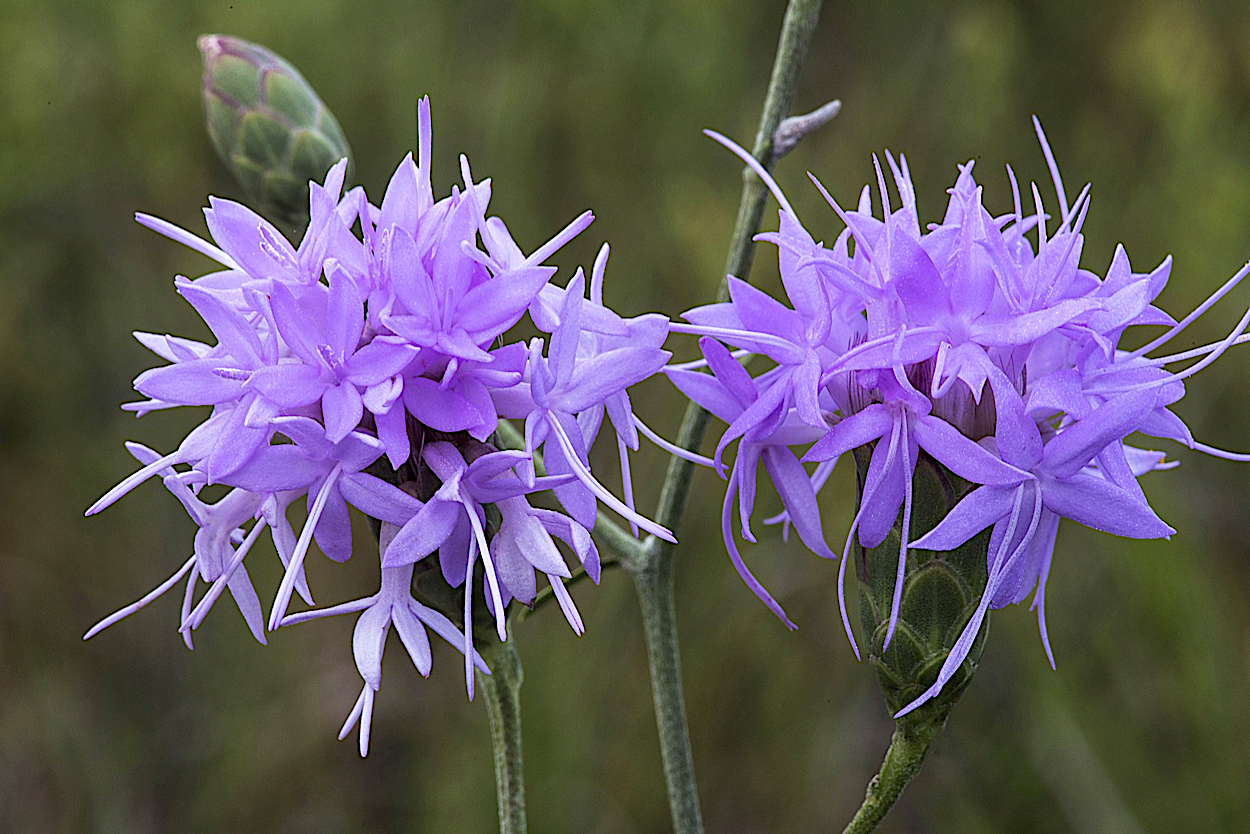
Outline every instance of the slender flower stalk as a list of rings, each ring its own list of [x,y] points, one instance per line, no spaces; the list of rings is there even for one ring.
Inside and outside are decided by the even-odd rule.
[[[674,559],[656,557],[656,547],[645,550],[645,567],[631,569],[641,609],[661,755],[675,834],[692,834],[703,831],[701,811],[695,779],[683,693],[676,623],[676,612],[673,585]]]
[[[941,724],[932,722],[914,723],[904,722],[897,725],[879,773],[869,782],[864,802],[842,834],[867,834],[874,830],[901,794],[904,788],[919,771],[933,738],[941,728]]]
[[[488,714],[494,757],[498,808],[501,834],[525,834],[527,826],[523,772],[522,731],[520,704],[520,691],[523,680],[523,673],[514,635],[506,642],[493,645],[485,654],[493,674],[481,676]]]

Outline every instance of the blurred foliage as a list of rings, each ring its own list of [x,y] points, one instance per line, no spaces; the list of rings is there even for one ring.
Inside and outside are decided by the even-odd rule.
[[[98,618],[146,592],[186,558],[193,528],[178,504],[152,483],[96,519],[81,510],[133,467],[124,438],[169,449],[198,416],[156,413],[139,426],[116,408],[152,357],[128,337],[133,328],[194,335],[207,331],[169,286],[172,275],[206,272],[206,260],[131,223],[135,209],[202,231],[206,195],[240,196],[203,132],[196,36],[221,31],[264,44],[297,65],[336,114],[358,155],[356,177],[376,194],[414,139],[413,101],[432,96],[436,191],[449,191],[461,151],[496,182],[494,208],[531,249],[587,206],[599,220],[557,257],[565,276],[610,239],[609,300],[626,311],[681,311],[713,297],[734,217],[740,166],[698,133],[710,125],[746,141],[753,135],[782,13],[781,2],[478,0],[451,2],[10,0],[0,24],[0,670],[0,817],[10,831],[489,831],[494,824],[492,769],[484,708],[466,702],[454,652],[436,650],[434,675],[421,681],[392,644],[369,759],[333,739],[358,690],[347,618],[280,631],[262,648],[223,604],[187,654],[176,634],[177,600],[167,598],[83,646],[79,636]],[[778,177],[816,236],[831,240],[840,227],[803,176],[810,168],[846,204],[871,177],[871,153],[886,147],[908,154],[924,216],[937,220],[958,162],[974,158],[991,207],[1007,208],[1006,161],[1023,177],[1048,182],[1028,119],[1040,115],[1071,187],[1094,181],[1084,265],[1103,271],[1118,240],[1143,270],[1171,253],[1176,261],[1164,306],[1185,312],[1250,257],[1250,8],[1238,1],[829,3],[802,79],[800,110],[839,96],[844,112],[783,161]],[[1250,469],[1181,453],[1182,469],[1146,479],[1153,505],[1180,531],[1172,542],[1130,543],[1068,525],[1062,532],[1047,602],[1059,673],[1049,670],[1027,609],[995,615],[980,672],[883,832],[1249,831],[1250,539],[1244,520]],[[710,832],[840,830],[888,744],[890,725],[871,670],[855,663],[837,622],[834,567],[767,532],[747,556],[801,627],[790,634],[744,589],[725,559],[716,522],[721,483],[702,472],[681,537],[678,600],[696,766]],[[638,617],[628,578],[608,572],[601,587],[576,589],[588,632],[578,640],[551,610],[521,628],[528,791],[535,832],[658,832],[669,826]],[[1245,449],[1250,397],[1236,353],[1195,379],[1182,411],[1199,437]],[[324,605],[372,591],[377,564],[365,556],[343,567],[312,559],[310,582]],[[635,398],[653,427],[674,434],[681,404],[660,381]],[[854,494],[848,469],[825,492],[830,538],[844,535]],[[1245,290],[1186,334],[1195,345],[1232,326]],[[665,461],[655,449],[636,457],[636,483],[655,486]],[[278,561],[253,565],[258,587],[277,585]],[[755,279],[775,286],[775,258],[762,250]]]

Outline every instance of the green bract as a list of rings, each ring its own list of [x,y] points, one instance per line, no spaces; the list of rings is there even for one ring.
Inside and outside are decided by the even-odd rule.
[[[890,711],[895,714],[932,687],[943,664],[976,609],[987,582],[987,553],[990,531],[983,532],[949,553],[910,548],[908,552],[897,626],[887,648],[883,649],[890,616],[900,538],[899,520],[884,541],[871,551],[857,546],[859,558],[857,568],[861,582],[861,619],[868,641],[867,656],[876,671]],[[972,486],[923,453],[918,458],[913,484],[914,498],[910,539],[935,526]],[[984,646],[988,622],[987,617],[963,663],[939,695],[901,721],[933,721],[940,726],[974,674]],[[861,484],[866,475],[868,454],[858,451]]]
[[[336,119],[301,74],[285,60],[259,45],[228,36],[204,35],[198,41],[204,64],[202,91],[208,133],[217,152],[263,214],[296,227],[308,223],[308,181],[321,181],[335,161],[351,156],[348,143]]]

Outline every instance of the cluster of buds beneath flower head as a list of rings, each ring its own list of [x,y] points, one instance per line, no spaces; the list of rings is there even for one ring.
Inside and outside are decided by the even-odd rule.
[[[580,634],[582,621],[562,581],[572,574],[556,542],[564,543],[593,580],[599,581],[599,556],[590,535],[601,502],[641,529],[671,540],[670,532],[634,511],[626,455],[640,443],[626,389],[664,367],[668,320],[658,314],[624,319],[602,304],[608,246],[602,247],[587,280],[580,268],[564,289],[550,282],[557,269],[543,263],[593,221],[588,211],[530,254],[523,253],[500,218],[487,216],[491,181],[476,181],[461,156],[462,187],[435,201],[430,180],[431,133],[428,99],[418,106],[418,159],[404,158],[376,207],[359,187],[343,193],[346,159],[310,190],[308,228],[295,247],[273,226],[242,204],[213,198],[205,212],[212,243],[152,216],[138,215],[139,222],[213,259],[221,270],[174,284],[214,333],[215,344],[150,333],[136,333],[138,340],[170,364],[141,373],[134,386],[147,400],[124,406],[139,414],[179,406],[209,406],[210,416],[168,455],[130,443],[142,467],[87,510],[98,512],[147,479],[159,475],[198,525],[193,557],[152,593],[99,623],[87,637],[133,612],[186,578],[181,628],[186,644],[222,592],[229,591],[258,641],[281,625],[339,613],[360,612],[352,645],[364,688],[343,733],[360,720],[362,754],[366,749],[374,695],[380,686],[382,648],[392,624],[422,675],[431,669],[427,627],[463,651],[470,697],[475,667],[488,672],[473,646],[474,600],[481,596],[502,640],[506,638],[506,608],[512,599],[527,605],[537,597],[537,574],[544,574],[572,627]],[[381,588],[374,596],[326,608],[288,614],[294,592],[312,605],[303,566],[313,540],[331,560],[344,561],[354,552],[348,505],[381,522]],[[244,561],[266,528],[286,569],[266,620]],[[625,475],[623,500],[605,488],[590,470],[589,454],[607,414],[614,431]],[[413,567],[436,561],[446,587],[463,589],[461,612],[414,598]],[[524,420],[524,449],[502,451],[491,442],[501,419]],[[504,335],[527,314],[544,338],[507,342]],[[297,536],[286,513],[296,501],[306,505],[307,518]],[[232,488],[219,502],[208,504],[198,494],[209,483]],[[549,489],[564,511],[530,505],[530,496]],[[210,588],[196,601],[196,585],[201,578]],[[537,474],[537,456],[545,457],[545,475]]]
[[[748,585],[788,625],[787,616],[742,562],[733,528],[735,496],[741,536],[751,542],[756,470],[762,461],[786,508],[778,519],[820,557],[838,558],[825,542],[816,496],[841,456],[852,451],[858,463],[860,501],[841,554],[839,601],[843,622],[858,657],[843,593],[845,568],[856,543],[873,655],[900,717],[932,700],[958,675],[945,696],[956,695],[976,661],[987,610],[1023,601],[1031,592],[1048,658],[1044,595],[1060,518],[1129,538],[1161,538],[1175,532],[1151,510],[1137,479],[1148,471],[1170,468],[1161,453],[1131,447],[1124,440],[1135,432],[1226,457],[1241,458],[1197,443],[1171,407],[1184,395],[1184,382],[1238,342],[1250,321],[1249,311],[1220,342],[1174,355],[1151,356],[1242,280],[1250,266],[1239,272],[1180,323],[1153,305],[1170,275],[1170,258],[1148,273],[1135,273],[1120,246],[1103,278],[1079,266],[1090,187],[1070,203],[1043,132],[1034,120],[1059,204],[1051,217],[1035,184],[1027,204],[1010,169],[1013,209],[996,217],[986,210],[970,162],[960,167],[943,222],[922,228],[906,159],[886,156],[899,204],[894,204],[879,162],[875,171],[882,218],[873,213],[872,189],[865,185],[856,210],[843,210],[813,176],[813,181],[847,227],[829,248],[814,242],[771,177],[741,148],[713,133],[761,176],[781,205],[779,231],[758,236],[778,247],[781,278],[790,306],[730,275],[730,302],[691,309],[670,329],[699,336],[703,361],[668,368],[668,377],[684,393],[728,424],[712,460],[689,456],[725,472],[721,457],[729,443],[739,441],[723,503],[723,534],[731,558]],[[1162,325],[1164,333],[1135,351],[1117,347],[1127,327]],[[749,355],[771,360],[753,376],[739,360]],[[917,506],[917,485],[923,485],[924,506]],[[931,622],[935,610],[947,612],[942,622]]]

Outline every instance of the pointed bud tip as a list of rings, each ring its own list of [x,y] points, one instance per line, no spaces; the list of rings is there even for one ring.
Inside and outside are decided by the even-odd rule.
[[[205,62],[207,63],[219,54],[225,51],[225,45],[229,37],[216,34],[206,34],[200,36],[197,40],[197,46]]]

